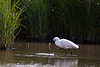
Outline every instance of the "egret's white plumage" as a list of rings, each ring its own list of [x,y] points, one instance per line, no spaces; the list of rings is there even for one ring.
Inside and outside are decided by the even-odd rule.
[[[55,41],[55,45],[56,45],[61,48],[70,49],[75,48],[75,49],[79,48],[78,45],[77,45],[69,40],[65,39],[60,39],[57,37],[56,36],[53,40]]]
[[[52,39],[54,40],[52,41],[55,41],[55,45],[61,48],[68,49],[78,49],[80,47],[71,41],[66,39],[60,39],[57,37],[56,37]],[[72,52],[71,51],[71,53],[72,53]]]

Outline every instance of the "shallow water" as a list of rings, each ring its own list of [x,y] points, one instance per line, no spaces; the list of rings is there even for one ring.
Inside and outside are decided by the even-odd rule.
[[[67,49],[67,54],[68,52],[67,56],[63,53],[65,53],[64,50],[65,49],[59,49],[55,46],[54,45],[50,46],[52,47],[51,49],[53,50],[49,50],[48,43],[31,43],[15,42],[14,46],[12,47],[15,49],[11,50],[0,50],[0,67],[100,67],[100,46],[98,45],[79,45],[80,48],[76,50],[77,49],[73,49],[72,51],[73,53],[72,56],[68,50]]]

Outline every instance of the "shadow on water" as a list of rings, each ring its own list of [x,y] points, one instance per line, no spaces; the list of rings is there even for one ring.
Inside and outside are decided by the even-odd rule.
[[[71,56],[69,51],[67,56],[65,56],[64,51],[64,49],[57,49],[57,47],[53,46],[51,47],[53,47],[52,50],[53,48],[52,52],[55,48],[56,49],[55,52],[56,53],[51,53],[49,49],[48,48],[48,43],[24,43],[16,42],[13,47],[17,49],[9,50],[7,50],[3,51],[5,50],[0,51],[0,67],[6,67],[4,66],[13,67],[67,67],[65,66],[70,67],[86,66],[95,66],[93,67],[99,66],[100,60],[99,58],[100,54],[98,52],[100,50],[99,48],[100,46],[95,46],[87,45],[83,46],[85,45],[80,45],[80,48],[77,50],[72,50],[73,52],[73,56],[72,54]],[[95,52],[96,49],[97,52]]]

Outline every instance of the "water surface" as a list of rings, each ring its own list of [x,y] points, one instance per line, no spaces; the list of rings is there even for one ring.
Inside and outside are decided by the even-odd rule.
[[[80,45],[79,43],[79,46],[80,48],[76,50],[77,49],[73,49],[72,51],[73,53],[72,56],[68,50],[67,49],[67,53],[68,53],[66,57],[64,50],[65,49],[58,49],[56,46],[52,45],[51,48],[52,46],[51,50],[49,50],[48,43],[34,43],[30,42],[32,43],[19,42],[15,42],[15,44],[13,46],[14,49],[12,50],[0,50],[0,67],[86,67],[84,66],[89,67],[100,67],[100,46],[98,45]]]

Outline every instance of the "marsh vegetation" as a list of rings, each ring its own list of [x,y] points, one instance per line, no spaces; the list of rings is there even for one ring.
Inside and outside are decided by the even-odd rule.
[[[0,48],[2,49],[11,48],[12,43],[13,45],[14,40],[18,33],[18,31],[15,35],[14,33],[19,26],[20,25],[19,21],[20,21],[19,17],[22,12],[22,10],[17,11],[17,8],[16,8],[18,4],[19,0],[17,2],[13,2],[11,5],[11,0],[0,0]]]
[[[0,3],[0,45],[6,45],[3,47],[8,47],[10,48],[13,43],[15,39],[19,40],[28,39],[32,41],[37,40],[47,40],[51,39],[55,36],[59,36],[61,38],[65,38],[69,39],[78,43],[100,43],[99,41],[100,39],[100,1],[98,0],[62,0],[64,1],[58,0],[14,0],[16,1],[10,0],[1,0]],[[23,10],[24,7],[24,12]],[[20,21],[21,18],[21,23]],[[24,26],[19,26],[22,25]],[[16,37],[17,35],[17,38]]]
[[[51,1],[45,0],[28,0],[24,1],[24,0],[20,2],[24,3],[24,7],[26,7],[26,9],[23,15],[27,18],[22,21],[27,21],[22,23],[26,26],[27,26],[28,31],[30,34],[32,38],[40,39],[42,40],[49,39],[55,36],[59,36],[61,38],[65,38],[78,42],[83,43],[87,42],[92,43],[96,42],[95,43],[99,42],[100,38],[99,35],[100,37],[100,18],[99,20],[100,16],[100,1],[98,0],[72,0],[74,1],[68,0],[63,0],[65,1],[57,0],[49,0]]]

